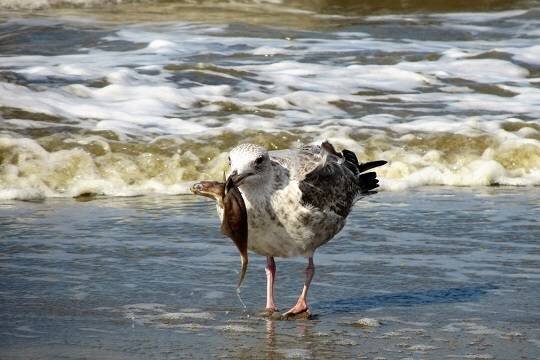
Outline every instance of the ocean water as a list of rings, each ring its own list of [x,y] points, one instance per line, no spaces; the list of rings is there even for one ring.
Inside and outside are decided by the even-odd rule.
[[[249,1],[0,0],[0,359],[300,358],[431,359],[540,359],[540,43],[540,4],[536,1],[374,1]],[[213,203],[187,194],[190,185],[198,179],[220,179],[226,168],[227,151],[239,142],[252,142],[277,150],[326,140],[355,152],[361,161],[384,159],[390,163],[378,170],[382,191],[357,203],[343,232],[316,253],[316,273],[310,295],[313,321],[270,321],[260,316],[265,294],[264,258],[252,256],[240,303],[235,288],[240,263],[233,243],[221,235]],[[305,259],[278,260],[277,299],[281,311],[293,306],[302,284]]]
[[[227,151],[238,142],[251,141],[274,149],[327,140],[356,152],[361,160],[386,159],[390,164],[380,170],[383,190],[400,190],[427,185],[468,186],[508,185],[513,186],[538,186],[540,182],[540,44],[540,7],[518,1],[492,13],[485,10],[498,7],[488,2],[458,9],[462,12],[440,12],[437,6],[420,5],[415,9],[365,10],[337,2],[317,10],[284,4],[228,3],[193,5],[180,2],[149,2],[115,5],[108,1],[37,1],[5,3],[0,28],[0,199],[33,199],[87,195],[126,196],[148,194],[183,194],[193,180],[222,177]]]

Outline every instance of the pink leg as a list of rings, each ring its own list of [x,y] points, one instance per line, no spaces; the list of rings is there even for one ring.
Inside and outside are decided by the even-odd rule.
[[[274,283],[276,268],[275,263],[273,257],[267,257],[267,264],[265,268],[267,279],[267,293],[266,310],[270,312],[278,311],[275,304],[274,295]]]
[[[308,290],[314,274],[315,270],[313,261],[313,257],[309,257],[308,261],[308,265],[306,269],[306,278],[304,286],[301,294],[295,306],[283,315],[293,315],[308,311],[307,296]]]

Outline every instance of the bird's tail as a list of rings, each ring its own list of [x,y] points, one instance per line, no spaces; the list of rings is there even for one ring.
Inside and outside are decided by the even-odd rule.
[[[385,165],[388,161],[380,160],[363,163],[359,163],[355,153],[349,150],[345,149],[340,153],[336,151],[332,144],[327,141],[322,143],[321,148],[327,153],[339,157],[344,161],[344,165],[357,176],[361,190],[361,194],[369,194],[375,191],[371,191],[379,186],[376,172],[365,172],[379,166]]]
[[[359,163],[357,157],[352,151],[344,149],[342,152],[343,157],[345,160],[345,165],[358,177],[358,181],[361,188],[361,194],[368,194],[372,192],[372,190],[378,187],[379,180],[377,179],[377,175],[375,171],[369,172],[365,172],[367,171],[380,166],[385,165],[388,161],[381,160],[373,161],[365,163]]]

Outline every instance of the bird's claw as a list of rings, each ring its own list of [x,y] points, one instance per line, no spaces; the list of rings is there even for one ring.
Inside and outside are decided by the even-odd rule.
[[[265,308],[262,312],[261,310],[260,316],[263,317],[268,318],[272,318],[275,313],[279,313],[277,308]]]
[[[312,319],[312,315],[308,307],[298,312],[293,312],[294,308],[281,315],[282,320],[308,320]]]

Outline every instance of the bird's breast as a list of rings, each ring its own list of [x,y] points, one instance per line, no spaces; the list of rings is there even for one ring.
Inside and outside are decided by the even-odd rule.
[[[296,256],[311,256],[317,247],[323,244],[333,237],[344,226],[344,219],[332,213],[324,212],[318,209],[304,206],[301,201],[301,193],[296,183],[291,183],[288,187],[274,192],[265,197],[258,197],[244,196],[248,217],[248,248],[253,251],[262,255],[283,257]]]

